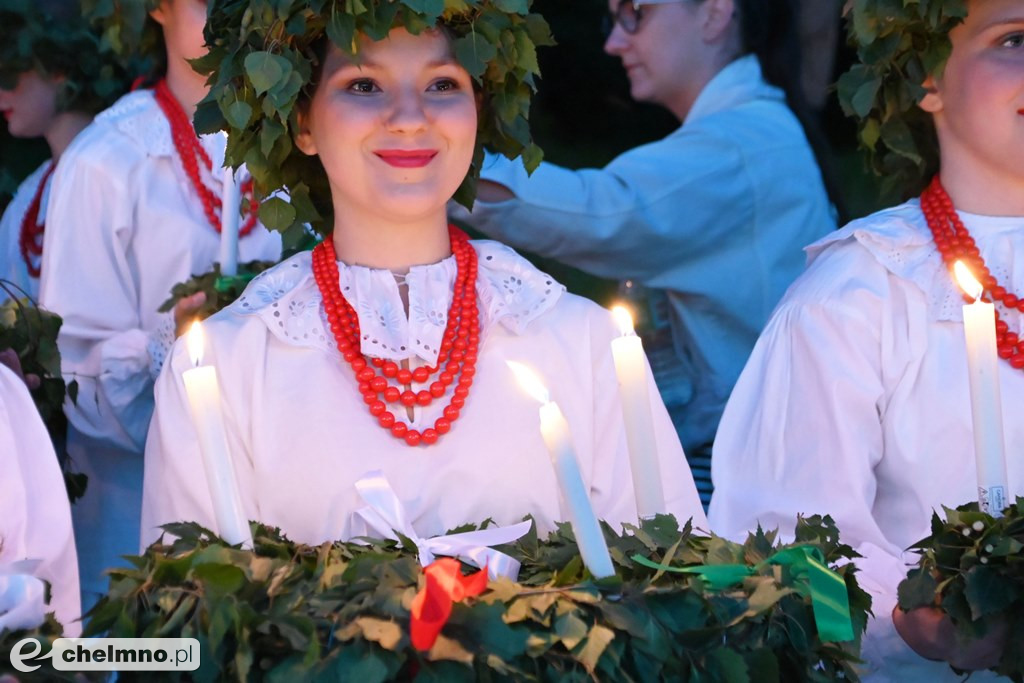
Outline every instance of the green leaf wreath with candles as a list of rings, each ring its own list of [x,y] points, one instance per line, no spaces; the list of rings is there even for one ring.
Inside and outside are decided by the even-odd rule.
[[[57,339],[62,322],[60,316],[41,308],[14,284],[0,278],[0,300],[5,299],[0,305],[0,353],[12,353],[16,355],[23,375],[38,377],[38,385],[31,389],[30,393],[58,453],[62,455],[66,437],[67,423],[63,410],[65,395],[72,401],[77,401],[78,385],[76,380],[66,384],[62,375]],[[87,483],[85,474],[74,472],[70,460],[62,456],[62,470],[69,498],[73,502],[84,494]]]
[[[301,153],[293,144],[299,99],[312,97],[312,77],[327,40],[358,60],[358,34],[382,40],[394,26],[416,33],[439,26],[451,36],[455,57],[466,68],[482,96],[477,144],[471,168],[454,198],[469,207],[472,203],[485,145],[512,158],[521,155],[528,171],[539,165],[542,153],[532,141],[528,123],[530,101],[539,72],[536,47],[553,43],[548,26],[539,15],[529,13],[529,0],[218,0],[210,6],[205,32],[209,53],[192,64],[199,71],[210,75],[211,92],[198,106],[195,121],[198,132],[228,131],[227,163],[236,168],[244,162],[254,178],[258,195],[264,199],[284,187],[289,201],[275,196],[260,202],[260,218],[267,227],[282,231],[286,251],[302,240],[306,223],[325,234],[330,231],[332,206],[325,173],[318,159]]]
[[[657,680],[739,682],[858,680],[855,666],[871,600],[857,585],[852,549],[841,544],[830,518],[799,519],[793,545],[779,546],[773,532],[756,531],[742,544],[699,535],[669,516],[659,516],[621,535],[604,528],[618,576],[595,582],[584,567],[568,523],[541,541],[533,531],[502,550],[522,563],[518,583],[505,579],[483,583],[479,574],[457,579],[460,594],[447,594],[448,613],[433,625],[437,629],[422,651],[412,645],[416,620],[428,620],[423,604],[431,583],[418,563],[415,545],[408,551],[397,541],[340,542],[313,547],[288,542],[277,530],[253,524],[255,552],[231,547],[196,524],[172,524],[164,528],[176,537],[172,544],[154,544],[127,569],[112,569],[109,594],[92,610],[86,633],[125,637],[196,637],[201,643],[201,669],[186,674],[196,681],[389,680],[520,680],[524,681]],[[430,565],[429,573],[455,561],[445,558]],[[162,680],[182,680],[168,672]]]
[[[840,102],[846,114],[858,119],[860,144],[868,153],[871,167],[880,176],[887,191],[897,191],[907,197],[918,195],[938,169],[938,145],[931,116],[917,106],[925,94],[923,83],[928,75],[940,75],[951,52],[950,32],[967,14],[966,0],[849,0],[846,7],[849,41],[857,49],[858,63],[839,78],[837,86]]]
[[[919,564],[899,586],[899,605],[904,610],[937,605],[951,617],[959,640],[965,643],[992,634],[1006,643],[1001,660],[991,670],[1018,682],[1024,681],[1024,581],[1024,498],[1018,497],[1015,504],[1005,509],[1003,517],[997,518],[979,511],[977,503],[966,504],[955,509],[944,508],[945,519],[933,515],[931,535],[911,547],[922,555]]]

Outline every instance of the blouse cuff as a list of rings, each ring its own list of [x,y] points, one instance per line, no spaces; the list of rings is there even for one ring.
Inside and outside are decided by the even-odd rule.
[[[175,340],[175,324],[173,313],[166,313],[156,328],[150,333],[147,345],[147,349],[149,356],[149,368],[151,377],[155,380],[159,375],[166,359]]]

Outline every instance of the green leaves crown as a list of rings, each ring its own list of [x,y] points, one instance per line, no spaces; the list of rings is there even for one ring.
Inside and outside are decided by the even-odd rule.
[[[382,40],[393,27],[403,27],[415,34],[440,25],[452,38],[454,53],[484,95],[473,164],[455,199],[471,207],[486,145],[510,158],[520,156],[530,172],[540,163],[542,153],[532,140],[528,122],[530,102],[539,74],[536,47],[553,43],[547,23],[538,15],[529,13],[529,0],[218,0],[211,6],[205,34],[209,53],[192,64],[199,72],[208,74],[212,89],[197,110],[195,124],[202,134],[225,129],[229,134],[226,161],[236,168],[244,162],[255,179],[257,191],[264,198],[285,187],[291,202],[275,197],[261,203],[260,217],[267,227],[285,232],[285,246],[300,240],[305,222],[324,233],[329,232],[332,207],[326,177],[318,159],[301,153],[292,142],[297,129],[296,106],[300,97],[312,97],[310,82],[317,59],[316,48],[325,36],[341,50],[357,57],[357,33]]]
[[[951,51],[949,33],[967,15],[966,0],[849,0],[847,7],[848,38],[855,48],[860,62],[840,77],[837,85],[840,102],[846,114],[859,121],[859,143],[867,152],[871,168],[882,177],[885,189],[909,196],[918,194],[938,168],[938,147],[931,116],[919,108],[918,104],[926,93],[922,85],[928,75],[940,76]]]
[[[522,562],[519,581],[493,580],[481,596],[456,604],[437,642],[429,653],[416,652],[409,640],[410,605],[424,578],[414,549],[393,541],[338,542],[312,547],[290,542],[275,529],[253,523],[255,552],[230,547],[197,525],[183,523],[163,527],[178,538],[165,544],[154,544],[128,568],[112,570],[109,594],[93,609],[87,633],[122,637],[195,637],[200,641],[200,670],[189,674],[196,682],[223,681],[359,680],[517,681],[662,680],[721,682],[858,680],[855,666],[871,600],[857,585],[852,549],[841,544],[831,519],[816,517],[797,521],[796,543],[817,548],[846,584],[856,639],[848,642],[822,642],[802,580],[788,566],[764,566],[727,588],[712,589],[699,576],[654,570],[631,559],[637,555],[674,566],[744,565],[753,568],[780,549],[774,532],[756,531],[742,544],[696,534],[687,523],[681,530],[674,517],[661,515],[621,534],[603,526],[618,576],[596,582],[584,568],[569,524],[563,524],[545,540],[531,532],[512,545],[499,548]]]
[[[90,28],[73,0],[66,13],[49,12],[45,9],[57,3],[41,3],[34,0],[4,0],[0,7],[0,88],[13,89],[21,72],[35,71],[45,76],[62,76],[57,105],[59,111],[75,110],[95,113],[105,108],[128,89],[131,76],[116,55],[104,46],[97,31]]]

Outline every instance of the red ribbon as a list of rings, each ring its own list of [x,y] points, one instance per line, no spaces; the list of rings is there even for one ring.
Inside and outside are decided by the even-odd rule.
[[[443,558],[435,561],[424,569],[425,587],[418,592],[412,603],[411,610],[411,638],[413,646],[420,651],[430,650],[451,614],[453,603],[478,595],[487,588],[488,576],[486,565],[482,570],[466,576],[462,575],[460,562],[452,558]]]

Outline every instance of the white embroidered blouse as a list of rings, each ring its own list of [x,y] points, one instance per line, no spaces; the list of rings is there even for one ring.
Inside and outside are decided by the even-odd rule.
[[[44,176],[52,164],[51,160],[46,160],[20,184],[17,191],[0,218],[0,278],[14,284],[10,293],[0,289],[0,302],[13,295],[16,299],[26,295],[34,299],[38,298],[39,279],[30,275],[20,249],[20,237],[23,220]],[[49,194],[49,187],[43,189],[37,222],[42,223],[46,221],[46,205]]]
[[[89,437],[129,451],[141,452],[152,409],[152,370],[158,369],[174,332],[170,313],[157,313],[173,285],[210,269],[219,256],[219,235],[209,223],[174,148],[170,127],[150,90],[131,92],[95,118],[67,149],[52,180],[39,296],[43,305],[64,317],[59,339],[64,373],[78,378],[82,400],[66,408],[72,428]],[[239,261],[280,258],[280,236],[259,227],[239,242]],[[225,136],[209,135],[200,139],[214,166],[211,174],[202,171],[204,182],[218,195],[225,147]]]
[[[500,524],[510,524],[531,513],[546,531],[563,518],[553,469],[539,430],[538,404],[521,390],[504,361],[522,361],[542,375],[569,421],[584,477],[599,515],[612,522],[635,521],[636,513],[610,343],[616,332],[608,313],[589,301],[565,293],[563,287],[502,244],[473,241],[480,257],[477,285],[481,317],[481,344],[474,383],[460,417],[434,446],[410,448],[381,428],[366,408],[349,365],[341,359],[324,319],[321,295],[312,275],[310,253],[296,255],[256,278],[237,302],[208,321],[204,362],[217,365],[230,447],[247,517],[280,526],[293,540],[314,543],[366,533],[352,513],[363,505],[353,484],[370,470],[382,470],[401,499],[418,534],[437,535],[460,524],[492,518]],[[410,314],[406,317],[395,277],[390,272],[340,264],[340,287],[358,313],[364,354],[410,363],[412,368],[436,362],[456,270],[452,256],[438,263],[412,268],[406,276]],[[216,529],[208,486],[180,374],[192,365],[182,344],[178,343],[156,385],[157,406],[147,445],[142,528],[143,546],[158,537],[158,524],[193,519]],[[706,523],[681,447],[652,382],[651,390],[667,510],[702,527]],[[414,406],[411,422],[400,406],[395,415],[419,430],[434,424],[449,396],[426,407]]]
[[[977,500],[977,483],[962,313],[963,298],[938,253],[916,200],[858,220],[808,248],[809,268],[790,288],[763,332],[729,402],[716,439],[712,461],[715,492],[708,515],[716,533],[740,537],[758,523],[791,532],[797,513],[833,515],[844,540],[864,556],[858,578],[875,600],[864,651],[872,681],[959,680],[945,664],[930,662],[915,655],[895,632],[890,617],[898,584],[917,557],[903,550],[929,534],[932,511]],[[994,276],[1012,292],[1024,291],[1024,217],[991,217],[960,213]],[[1024,395],[1024,374],[999,361],[1010,495],[1024,494],[1024,425],[1014,410]],[[1021,330],[1021,315],[1017,311],[1005,316],[1012,330]]]

